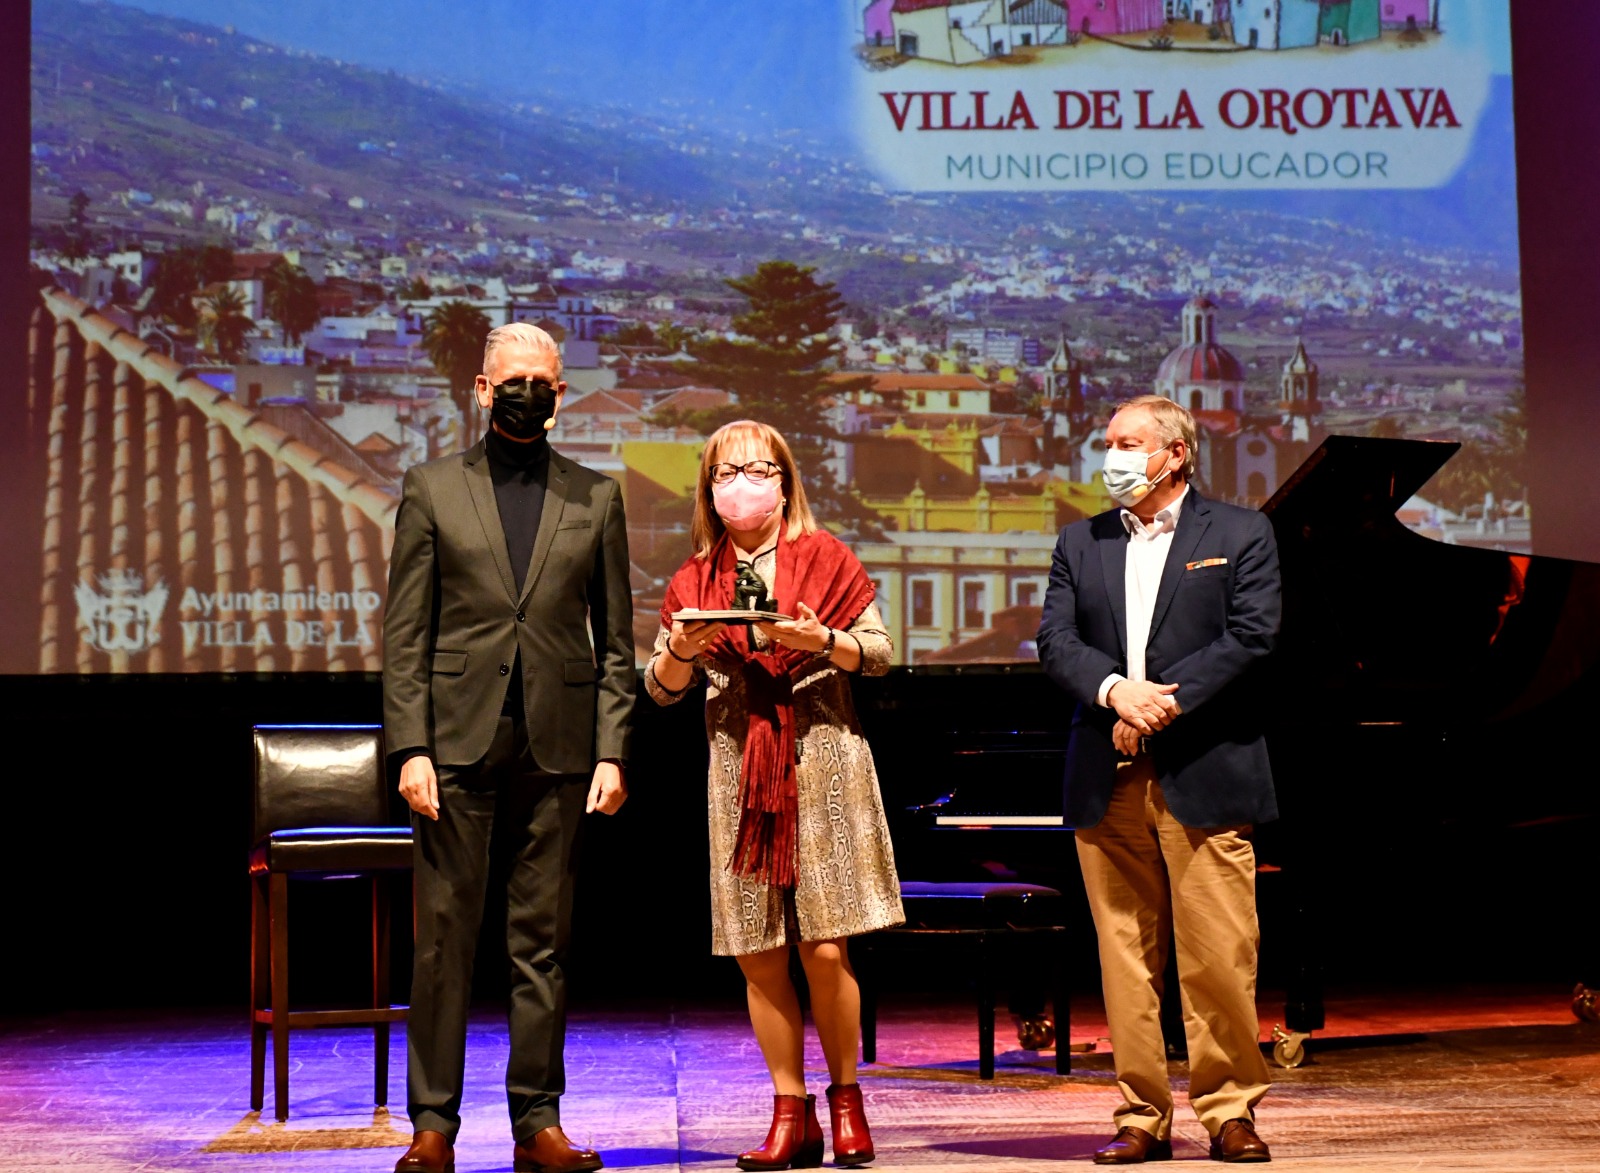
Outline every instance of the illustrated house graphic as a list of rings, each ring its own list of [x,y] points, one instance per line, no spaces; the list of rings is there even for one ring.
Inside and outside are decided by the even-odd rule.
[[[1071,0],[1069,7],[1070,27],[1090,35],[1109,36],[1142,32],[1159,28],[1167,21],[1163,0]]]
[[[1315,46],[1320,39],[1322,7],[1318,0],[1240,0],[1233,10],[1234,42],[1247,47],[1275,50]]]
[[[1378,38],[1381,32],[1380,9],[1386,7],[1400,8],[1402,0],[1242,0],[1231,6],[1234,41],[1245,47],[1277,50],[1308,47],[1323,42],[1335,45],[1353,44]],[[1405,15],[1401,15],[1395,23],[1406,25]],[[1382,16],[1382,22],[1387,23],[1390,17]],[[1422,7],[1433,0],[1423,0]]]
[[[1095,36],[1107,36],[1143,32],[1159,28],[1167,21],[1166,0],[1069,0],[1063,6],[1067,13],[1067,26],[1074,31]]]
[[[894,44],[894,27],[892,11],[895,5],[895,0],[872,0],[863,10],[863,32],[865,43],[874,46],[886,46]]]
[[[1337,3],[1323,3],[1319,24],[1319,38],[1335,45],[1353,44],[1375,39],[1380,35],[1379,0],[1343,0]]]
[[[1380,10],[1381,22],[1384,27],[1438,29],[1438,0],[1381,0]]]
[[[1005,55],[1025,46],[1066,44],[1069,4],[1064,0],[895,0],[887,6],[895,48],[904,56],[962,64]],[[868,43],[880,45],[882,4],[874,2],[864,12],[864,29]],[[1114,4],[1118,0],[1088,0]]]

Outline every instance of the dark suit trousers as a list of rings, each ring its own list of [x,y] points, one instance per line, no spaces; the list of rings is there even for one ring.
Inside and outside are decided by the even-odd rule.
[[[415,849],[416,950],[408,1031],[408,1110],[415,1129],[440,1131],[453,1142],[459,1130],[473,964],[491,870],[491,853],[508,861],[506,938],[511,967],[507,1092],[513,1135],[520,1142],[559,1122],[559,1098],[565,1087],[563,1055],[566,1020],[564,962],[569,945],[578,834],[588,790],[586,776],[541,774],[534,767],[522,718],[502,715],[486,758],[472,767],[439,769],[439,821],[413,814]]]

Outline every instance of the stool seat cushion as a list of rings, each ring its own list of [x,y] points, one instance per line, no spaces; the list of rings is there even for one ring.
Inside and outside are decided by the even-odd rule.
[[[1063,924],[1065,912],[1060,891],[1047,886],[1021,883],[989,882],[945,883],[904,880],[901,885],[901,893],[906,912],[906,929],[999,929],[1011,926],[1049,926]]]
[[[252,848],[249,865],[251,874],[276,873],[327,875],[409,869],[412,865],[412,830],[408,827],[341,827],[295,828],[276,831]]]

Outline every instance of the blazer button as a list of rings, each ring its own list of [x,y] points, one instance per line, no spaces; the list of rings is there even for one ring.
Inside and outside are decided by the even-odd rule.
[[[509,674],[510,668],[508,664],[502,663],[499,668],[499,673],[503,676]]]
[[[515,617],[518,622],[524,622],[526,618],[525,611],[518,610]]]

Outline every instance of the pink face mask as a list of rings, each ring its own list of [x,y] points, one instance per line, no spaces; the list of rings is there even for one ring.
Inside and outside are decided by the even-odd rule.
[[[755,484],[750,481],[740,472],[729,483],[712,485],[715,511],[729,529],[747,531],[760,529],[781,505],[780,478],[775,475]]]

